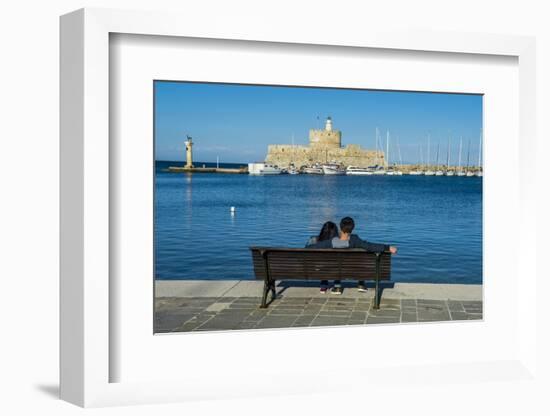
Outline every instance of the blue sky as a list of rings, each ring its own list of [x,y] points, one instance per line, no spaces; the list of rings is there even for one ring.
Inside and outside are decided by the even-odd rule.
[[[198,162],[214,162],[219,155],[220,162],[246,163],[265,159],[268,144],[291,144],[293,135],[295,144],[307,144],[309,128],[320,128],[327,116],[332,116],[334,128],[342,131],[342,144],[358,144],[367,149],[375,149],[375,127],[379,129],[385,144],[386,130],[390,131],[390,160],[396,161],[398,140],[403,163],[415,163],[419,161],[421,147],[425,162],[429,135],[431,160],[435,163],[437,148],[440,142],[440,163],[446,163],[448,141],[451,137],[451,164],[457,164],[460,136],[463,140],[462,165],[466,162],[468,144],[470,140],[470,164],[477,164],[480,132],[482,125],[482,95],[476,95],[314,88],[258,86],[155,81],[155,142],[156,160],[184,161],[184,142],[187,133],[194,138],[194,160]]]

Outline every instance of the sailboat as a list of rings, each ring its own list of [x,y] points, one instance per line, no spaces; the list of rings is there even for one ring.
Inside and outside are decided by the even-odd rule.
[[[481,164],[481,160],[482,142],[482,130],[480,130],[479,152],[478,163],[478,170],[475,174],[475,176],[480,177],[482,177],[483,176]]]
[[[456,175],[461,177],[466,175],[462,169],[461,163],[462,145],[462,136],[460,139],[459,151],[459,155],[458,168]]]
[[[474,175],[474,173],[470,171],[469,163],[470,155],[471,139],[469,139],[468,144],[467,162],[466,169],[466,176],[469,177],[473,177]]]
[[[442,176],[445,174],[439,168],[439,163],[440,145],[440,139],[438,142],[437,154],[436,161],[436,169],[437,169],[435,173],[436,176]]]
[[[422,146],[420,143],[419,145],[419,160],[420,162],[418,166],[421,168],[419,169],[417,169],[409,171],[409,175],[413,175],[417,176],[418,175],[422,175],[423,173],[421,169],[422,165],[423,165],[422,148]]]
[[[390,167],[389,148],[389,130],[387,130],[386,141],[386,167],[388,168],[386,171],[386,175],[391,176],[395,175],[395,171]]]
[[[450,169],[450,154],[451,142],[451,138],[449,137],[448,145],[447,160],[447,166],[445,174],[447,176],[454,176],[455,172],[451,170]]]
[[[376,143],[377,161],[376,168],[373,173],[375,175],[385,175],[386,173],[385,169],[382,167],[380,167],[380,152],[381,142],[378,128],[376,128]]]
[[[294,134],[292,134],[292,155],[291,162],[288,168],[288,174],[293,175],[301,174],[298,168],[294,165],[295,150],[294,139]]]
[[[430,169],[430,135],[428,135],[428,141],[427,160],[427,169],[424,173],[425,176],[434,176],[435,174],[435,172]]]

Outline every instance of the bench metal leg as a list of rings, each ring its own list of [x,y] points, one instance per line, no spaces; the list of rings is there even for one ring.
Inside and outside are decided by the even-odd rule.
[[[376,258],[376,274],[374,302],[373,308],[375,309],[379,309],[381,307],[379,306],[380,300],[379,284],[380,276],[380,265],[381,257],[380,253],[377,253]]]
[[[377,276],[375,284],[375,296],[373,309],[378,309],[380,308],[379,304],[380,304],[379,280]]]
[[[266,279],[264,282],[264,286],[263,291],[262,300],[260,308],[267,308],[267,296],[270,289],[270,288],[268,283]]]
[[[271,291],[272,299],[272,300],[276,299],[276,294],[275,281],[268,281],[267,278],[264,282],[264,286],[263,290],[261,308],[267,308],[267,297],[269,292]]]

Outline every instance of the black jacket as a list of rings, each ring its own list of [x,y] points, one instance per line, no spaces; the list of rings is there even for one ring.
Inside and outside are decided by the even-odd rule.
[[[368,242],[360,238],[355,234],[351,234],[349,241],[349,248],[362,248],[368,251],[373,252],[378,252],[389,251],[389,245],[378,243],[374,243]],[[306,245],[306,248],[333,248],[332,244],[332,240],[326,240],[311,244]]]

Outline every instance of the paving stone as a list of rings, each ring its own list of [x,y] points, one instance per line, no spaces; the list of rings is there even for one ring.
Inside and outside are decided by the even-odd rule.
[[[228,304],[224,303],[213,303],[205,309],[205,311],[212,312],[218,312],[226,308],[227,308]]]
[[[451,312],[455,311],[458,312],[463,312],[464,310],[464,306],[463,308],[462,302],[458,301],[450,300],[447,302],[448,307]]]
[[[301,309],[285,309],[275,308],[270,312],[269,316],[278,315],[292,315],[297,316],[301,314],[303,310]]]
[[[252,329],[256,327],[257,323],[255,322],[248,321],[247,323],[246,321],[241,323],[235,328],[238,329]]]
[[[365,324],[365,320],[348,320],[347,325],[363,325]]]
[[[367,317],[367,312],[352,312],[350,317],[350,321],[352,320],[361,321],[365,321]]]
[[[340,317],[349,318],[352,312],[350,311],[322,311],[316,316],[321,317]]]
[[[391,299],[385,298],[381,297],[383,298],[380,301],[380,305],[399,307],[401,306],[401,300],[399,299]]]
[[[312,298],[309,304],[323,304],[327,302],[327,298]]]
[[[267,309],[258,309],[260,310],[255,310],[245,317],[245,320],[260,320],[264,318],[268,313]]]
[[[482,306],[482,302],[480,301],[462,301],[462,303],[464,307],[481,308]]]
[[[174,330],[174,332],[188,332],[192,331],[196,328],[202,324],[198,322],[192,322],[188,321],[180,327]]]
[[[414,313],[407,313],[405,312],[401,314],[401,322],[416,322],[418,321],[416,312]]]
[[[237,299],[238,298],[232,297],[221,297],[216,300],[217,303],[231,303]]]
[[[416,308],[416,299],[401,299],[401,306],[402,308],[407,307],[411,307]]]
[[[482,313],[482,308],[479,307],[475,307],[467,306],[465,304],[464,309],[467,313],[476,313],[478,314]]]
[[[334,298],[329,298],[328,301],[330,303],[346,304],[350,303],[354,303],[356,302],[355,299],[349,298],[341,298],[343,297],[336,298],[332,297]]]
[[[481,314],[472,314],[468,313],[468,315],[467,319],[470,320],[479,320],[483,319],[483,315]]]
[[[166,313],[162,312],[160,313],[156,313],[154,323],[155,332],[166,331],[170,331],[182,325],[187,321],[193,317],[193,315],[187,314],[182,314]]]
[[[376,309],[375,309],[372,309],[368,311],[369,316],[387,318],[391,318],[398,317],[398,319],[401,315],[401,311],[399,310]]]
[[[446,321],[450,320],[450,318],[449,313],[445,312],[421,312],[419,309],[418,316],[418,320],[419,322],[440,321]]]
[[[303,316],[299,316],[296,320],[296,321],[291,325],[295,327],[298,326],[309,326],[314,319],[315,319],[315,315],[301,315]]]
[[[291,327],[297,317],[291,316],[267,316],[257,324],[256,328],[278,328]]]
[[[398,323],[400,319],[399,317],[378,317],[368,316],[367,319],[366,324],[381,324],[394,323]]]
[[[421,313],[430,313],[443,312],[447,313],[448,308],[444,305],[435,305],[437,304],[423,305],[419,304],[417,308],[418,312]]]
[[[196,330],[204,331],[207,330],[225,330],[236,329],[242,322],[242,320],[221,319],[213,318],[197,327]]]
[[[322,317],[318,316],[312,321],[311,326],[329,326],[346,325],[348,321],[348,318],[342,317]]]
[[[462,311],[455,311],[451,310],[450,312],[452,321],[453,320],[466,320],[468,319],[468,315],[466,312]]]

